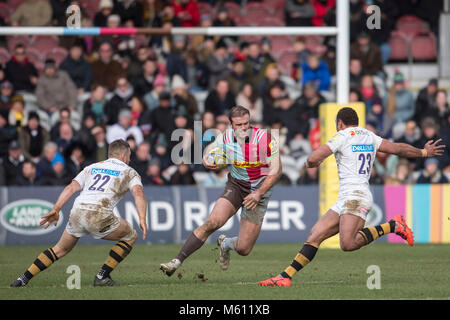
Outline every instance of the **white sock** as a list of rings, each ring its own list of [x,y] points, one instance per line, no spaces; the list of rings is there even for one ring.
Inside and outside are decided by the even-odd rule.
[[[171,260],[173,261],[172,262],[175,264],[176,268],[177,268],[181,265],[181,261],[179,259],[175,258]]]

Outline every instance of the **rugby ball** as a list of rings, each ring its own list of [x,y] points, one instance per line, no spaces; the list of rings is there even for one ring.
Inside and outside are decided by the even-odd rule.
[[[227,166],[227,159],[223,149],[219,147],[215,147],[208,153],[207,158],[207,162],[210,164],[214,164],[218,166],[219,168],[223,168]]]

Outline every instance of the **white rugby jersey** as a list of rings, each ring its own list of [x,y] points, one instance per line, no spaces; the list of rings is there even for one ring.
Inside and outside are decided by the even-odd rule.
[[[369,188],[370,173],[376,156],[376,153],[383,139],[370,131],[360,127],[349,127],[344,130],[338,131],[327,143],[335,155],[337,166],[340,186],[339,187],[340,191],[347,189],[359,189],[363,187]]]
[[[74,207],[81,209],[101,211],[108,211],[112,210],[128,191],[137,185],[142,185],[140,176],[135,170],[123,162],[114,158],[113,158],[93,164],[87,167],[83,170],[74,178],[80,185],[82,189],[81,193],[75,200]]]

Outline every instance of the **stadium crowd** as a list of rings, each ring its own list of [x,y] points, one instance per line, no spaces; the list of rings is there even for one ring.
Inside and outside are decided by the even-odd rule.
[[[205,146],[212,141],[211,129],[225,130],[229,124],[227,111],[236,104],[250,109],[251,121],[254,126],[278,130],[283,169],[282,184],[313,184],[318,182],[318,170],[304,168],[304,159],[320,144],[319,104],[335,100],[335,41],[333,37],[318,38],[321,42],[312,49],[308,37],[284,38],[295,59],[285,64],[275,49],[276,37],[150,36],[102,35],[104,36],[60,37],[55,47],[40,60],[31,58],[42,39],[44,50],[55,37],[10,37],[0,39],[0,44],[11,54],[0,69],[0,185],[65,185],[87,165],[106,159],[108,144],[118,138],[127,139],[133,151],[131,164],[140,174],[145,185],[185,185],[224,186],[228,169],[207,173],[200,164],[173,164],[170,154],[179,141],[172,141],[171,136],[175,129],[184,129],[182,152],[185,156],[193,149],[194,137],[200,137],[200,143]],[[391,80],[383,68],[389,61],[391,49],[388,39],[398,17],[413,14],[423,19],[434,33],[438,33],[436,13],[440,11],[441,1],[373,1],[351,0],[350,102],[363,101],[366,106],[366,127],[385,138],[422,148],[427,140],[441,138],[450,146],[450,115],[448,92],[439,88],[438,79],[431,79],[415,98],[403,74],[397,71]],[[75,3],[81,7],[82,25],[106,27],[234,26],[242,17],[235,14],[229,1],[157,0],[102,0],[98,1],[28,0],[21,3],[9,16],[0,18],[0,25],[23,26],[65,26],[67,6]],[[447,148],[447,154],[438,158],[405,160],[396,156],[378,153],[371,175],[373,184],[447,183],[450,176],[450,154]],[[280,0],[284,26],[312,26],[335,25],[335,0]],[[367,30],[365,7],[371,3],[381,7],[383,29]],[[194,120],[202,120],[200,128],[194,126]],[[213,10],[199,10],[209,4]],[[239,0],[233,4],[245,8]],[[245,1],[248,5],[262,1]]]

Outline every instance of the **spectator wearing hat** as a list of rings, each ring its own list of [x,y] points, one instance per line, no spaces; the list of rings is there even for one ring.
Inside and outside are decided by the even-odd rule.
[[[438,79],[432,77],[429,81],[426,87],[425,87],[420,90],[416,99],[416,109],[414,118],[416,121],[420,121],[424,113],[428,111],[434,103],[436,94],[438,90]]]
[[[8,122],[8,112],[0,111],[0,159],[8,154],[8,147],[12,140],[17,140],[18,135],[16,126],[11,126]]]
[[[387,112],[383,106],[382,101],[379,97],[372,102],[371,110],[367,113],[366,120],[367,123],[371,123],[376,131],[376,134],[386,139],[390,138],[392,134],[392,129],[394,120],[392,116]]]
[[[142,27],[143,23],[143,19],[142,15],[143,9],[142,5],[140,1],[132,0],[124,0],[115,2],[114,10],[120,17],[123,22],[125,23],[129,21],[132,21],[134,27]]]
[[[177,169],[172,175],[170,179],[170,184],[173,185],[195,185],[196,183],[192,173],[192,171],[189,165],[185,163],[181,162],[183,163],[178,164]]]
[[[80,141],[75,141],[70,144],[66,150],[64,155],[66,162],[66,168],[68,175],[73,178],[79,173],[86,167],[93,163],[87,156],[87,150],[85,145]]]
[[[449,182],[447,178],[441,171],[439,168],[439,160],[436,158],[428,158],[425,162],[424,166],[425,166],[424,170],[422,170],[421,174],[418,179],[416,183],[421,184],[440,184],[447,183]]]
[[[196,1],[190,0],[175,0],[170,3],[173,7],[175,16],[179,18],[183,27],[195,27],[199,25],[200,19],[200,15],[198,6]]]
[[[230,74],[231,70],[231,64],[232,60],[227,51],[227,47],[224,41],[219,41],[216,45],[215,51],[207,60],[206,65],[208,70],[209,78],[209,87],[208,85],[209,90],[213,89],[219,79],[227,78]]]
[[[394,83],[389,92],[389,95],[386,95],[387,101],[384,103],[387,107],[387,111],[394,117],[395,122],[399,122],[404,123],[413,117],[415,113],[415,106],[414,99],[411,92],[407,90],[405,86],[403,74],[398,71],[394,76]]]
[[[159,159],[155,157],[153,157],[150,162],[149,169],[148,167],[147,174],[147,178],[149,182],[150,186],[151,185],[159,186],[168,185],[169,183],[161,173],[162,167],[161,169],[161,164]]]
[[[152,145],[154,146],[152,155],[153,159],[151,160],[157,160],[159,164],[161,171],[163,171],[173,164],[171,160],[171,151],[169,148],[169,142],[164,134],[159,134],[156,139],[154,144]]]
[[[5,74],[7,79],[13,84],[14,90],[19,91],[23,90],[29,92],[34,93],[35,88],[38,80],[38,72],[34,64],[29,61],[26,55],[26,49],[24,45],[19,43],[14,49],[14,54],[11,58],[6,64],[5,69]]]
[[[378,75],[384,77],[383,65],[382,61],[381,52],[379,48],[375,43],[371,41],[370,36],[365,32],[361,32],[358,36],[356,41],[350,45],[350,59],[359,59],[362,63],[362,67],[364,71],[373,75]]]
[[[126,110],[130,110],[130,102],[132,97],[134,93],[134,90],[132,86],[129,82],[126,77],[120,77],[117,81],[116,87],[113,97],[108,101],[104,107],[104,109],[106,116],[108,125],[112,125],[118,123],[118,116],[121,110],[125,109]]]
[[[11,98],[11,102],[9,114],[8,119],[9,124],[18,128],[19,129],[27,124],[27,114],[25,111],[25,103],[24,98],[20,95],[16,95]]]
[[[330,72],[328,66],[325,61],[320,59],[319,55],[312,55],[314,54],[308,56],[307,60],[308,61],[301,66],[302,70],[302,85],[309,81],[317,82],[319,91],[328,91],[330,86],[331,78]]]
[[[100,85],[94,84],[91,88],[91,93],[89,98],[84,102],[83,107],[83,115],[88,114],[86,113],[91,113],[95,114],[95,120],[96,124],[104,124],[106,121],[105,106],[107,102],[106,95],[106,88]]]
[[[101,27],[106,27],[108,17],[112,14],[114,6],[112,0],[101,0],[99,3],[99,10],[94,17],[94,26]]]
[[[16,180],[21,175],[22,165],[26,159],[22,152],[20,144],[16,139],[10,142],[8,149],[8,153],[2,160],[1,166],[3,166],[5,173],[5,179],[6,185],[10,186],[12,185],[16,185]]]
[[[60,70],[66,71],[69,75],[77,88],[79,94],[90,91],[91,86],[93,78],[92,68],[90,64],[84,59],[83,54],[84,46],[81,41],[77,41],[70,47],[69,54],[64,61],[60,64]]]
[[[311,3],[307,0],[286,0],[284,7],[285,13],[285,20],[287,26],[312,26],[311,18],[316,14],[314,8]]]
[[[143,62],[142,67],[143,73],[139,75],[132,80],[133,85],[135,94],[141,97],[143,97],[148,93],[153,90],[153,83],[159,71],[158,68],[157,61],[152,58],[148,58]]]
[[[318,90],[318,86],[317,83],[311,81],[306,83],[305,83],[302,90],[302,94],[295,100],[295,104],[299,109],[300,116],[302,122],[308,123],[315,119],[317,119],[319,115],[319,108],[320,104],[326,102],[326,99],[322,96]],[[309,130],[309,127],[305,130]]]
[[[153,84],[153,88],[151,91],[144,95],[144,100],[147,106],[147,108],[150,112],[157,108],[159,104],[159,95],[166,90],[166,78],[161,74],[157,74],[154,80]]]
[[[150,141],[152,144],[155,143],[156,139],[162,135],[166,142],[170,140],[172,133],[175,128],[175,119],[173,110],[171,107],[171,94],[165,91],[160,94],[159,99],[159,106],[153,110],[150,117],[151,119],[151,128]]]
[[[126,140],[128,136],[132,135],[135,139],[137,146],[143,141],[143,135],[139,127],[131,125],[132,118],[131,111],[127,110],[128,109],[124,109],[120,111],[118,118],[119,122],[109,127],[108,126],[106,139],[109,144],[117,139],[121,139]]]
[[[92,63],[93,75],[93,83],[98,84],[105,86],[108,90],[112,91],[115,89],[118,79],[125,76],[125,72],[121,64],[117,61],[113,60],[113,55],[114,53],[112,44],[106,41],[100,44],[98,51],[99,59]]]
[[[235,96],[230,92],[229,87],[228,81],[224,79],[218,80],[214,90],[210,91],[205,101],[205,111],[211,111],[215,116],[217,121],[228,121],[227,113],[230,109],[235,106],[236,102]]]
[[[36,89],[36,94],[39,107],[46,111],[50,115],[54,112],[59,110],[62,108],[67,107],[74,111],[77,105],[77,88],[66,71],[57,69],[54,59],[47,59],[44,67],[44,71],[41,77],[39,78]]]
[[[182,105],[185,110],[186,116],[189,123],[192,127],[195,116],[199,113],[197,101],[194,96],[189,93],[187,85],[183,79],[180,75],[175,75],[172,79],[171,86],[174,103],[174,107],[178,110]]]
[[[27,26],[32,27],[49,26],[51,22],[52,14],[52,8],[48,1],[40,0],[29,0],[24,2],[19,6],[17,8],[11,16],[10,19],[12,26]]]
[[[68,171],[66,167],[66,163],[63,157],[59,154],[56,155],[51,162],[50,172],[41,174],[44,181],[44,185],[53,186],[60,186],[69,184],[72,179],[71,175]]]
[[[11,82],[7,80],[6,80],[0,83],[0,111],[4,112],[2,111],[8,112],[10,108],[11,100],[14,94],[14,91],[13,86]]]
[[[40,120],[39,116],[35,111],[31,111],[28,115],[28,121],[27,125],[20,130],[19,135],[19,142],[22,148],[22,152],[27,159],[31,159],[34,163],[38,163],[42,156],[45,144],[50,141],[50,136],[47,130],[40,125]]]
[[[282,83],[284,86],[284,82],[281,78],[281,74],[277,64],[273,63],[272,63],[267,66],[264,76],[264,77],[255,87],[259,93],[260,95],[264,95],[267,91],[268,89],[273,83],[278,82]]]
[[[37,164],[30,160],[26,160],[23,164],[21,173],[17,179],[16,181],[16,185],[23,186],[39,186],[44,184],[44,181],[42,177],[38,176],[37,175]]]
[[[170,52],[167,55],[167,72],[170,78],[170,79],[176,74],[181,74],[184,79],[187,76],[185,75],[186,67],[184,57],[186,49],[186,35],[174,35],[172,39],[172,44]]]
[[[93,162],[97,162],[106,160],[108,157],[108,147],[109,145],[106,140],[106,130],[103,125],[98,125],[98,124],[93,127],[91,132],[95,140],[96,145],[93,157]]]

